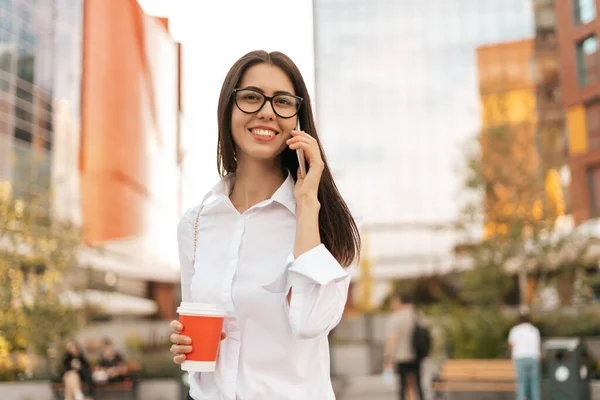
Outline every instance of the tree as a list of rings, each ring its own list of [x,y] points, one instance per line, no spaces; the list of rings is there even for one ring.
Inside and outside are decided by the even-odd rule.
[[[496,118],[488,118],[484,127],[465,155],[465,205],[460,215],[458,227],[465,234],[466,252],[474,267],[464,274],[462,295],[467,301],[488,305],[501,303],[512,286],[512,276],[518,276],[521,306],[531,305],[535,296],[530,277],[537,277],[537,288],[544,286],[550,275],[564,274],[571,276],[591,261],[587,258],[588,239],[564,224],[565,207],[557,171],[544,169],[537,152],[535,122],[527,120],[514,121],[509,115],[509,105],[501,104],[504,99],[500,96],[495,107]]]
[[[4,343],[9,352],[23,352],[45,354],[52,345],[72,334],[79,326],[78,314],[61,301],[61,296],[69,285],[70,273],[77,264],[77,256],[80,244],[80,236],[78,228],[67,222],[52,218],[48,195],[42,194],[32,194],[17,198],[12,196],[8,187],[0,187],[0,342]]]

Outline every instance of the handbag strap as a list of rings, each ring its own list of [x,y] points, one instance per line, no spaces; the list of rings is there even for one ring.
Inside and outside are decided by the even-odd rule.
[[[193,238],[193,248],[192,267],[195,263],[195,259],[197,246],[197,240],[198,228],[199,218],[202,207],[203,206],[201,206],[198,211],[195,221],[194,227]]]
[[[193,248],[192,263],[192,267],[195,263],[196,252],[197,246],[197,240],[198,232],[199,218],[205,203],[208,198],[212,195],[212,191],[205,196],[200,204],[195,220],[194,226],[193,237]]]

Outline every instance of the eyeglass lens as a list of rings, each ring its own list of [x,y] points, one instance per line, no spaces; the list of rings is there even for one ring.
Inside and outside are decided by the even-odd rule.
[[[247,113],[253,113],[258,112],[265,102],[265,96],[257,91],[247,89],[245,90],[238,90],[236,93],[236,103],[240,110]],[[275,112],[278,115],[285,118],[294,116],[297,112],[299,107],[299,101],[295,96],[281,94],[273,97],[272,101],[272,105]]]

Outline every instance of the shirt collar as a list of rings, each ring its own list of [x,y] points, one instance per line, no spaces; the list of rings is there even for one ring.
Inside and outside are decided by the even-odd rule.
[[[296,215],[296,203],[294,195],[295,182],[291,173],[287,170],[287,177],[283,183],[275,192],[271,198],[271,200],[279,203],[286,207],[292,214]],[[235,173],[230,173],[223,177],[210,191],[205,198],[204,204],[206,205],[214,202],[218,200],[224,200],[229,198],[235,179]]]

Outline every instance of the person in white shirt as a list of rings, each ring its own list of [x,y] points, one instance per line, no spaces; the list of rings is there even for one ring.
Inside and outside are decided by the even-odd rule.
[[[330,376],[328,334],[340,321],[346,303],[350,277],[347,267],[357,260],[360,252],[359,224],[337,190],[318,138],[306,85],[296,65],[285,55],[279,52],[254,51],[240,58],[230,69],[223,84],[218,106],[218,166],[222,180],[207,194],[202,203],[186,212],[179,223],[178,236],[183,301],[220,304],[227,310],[215,373],[190,373],[190,398],[196,400],[335,399]],[[181,363],[194,344],[181,334],[182,324],[172,320],[171,350],[175,363]],[[301,175],[296,149],[302,149],[308,166],[306,176]],[[295,130],[298,121],[305,131]]]
[[[540,331],[531,322],[528,314],[521,314],[519,318],[519,323],[510,330],[508,340],[514,363],[517,377],[517,400],[540,400],[540,368],[541,346],[541,338]]]

